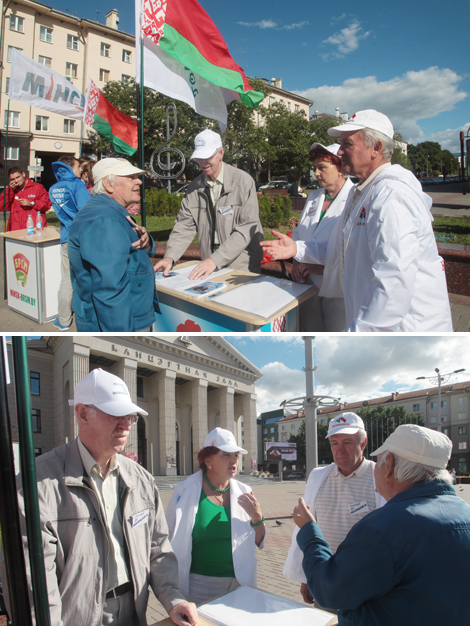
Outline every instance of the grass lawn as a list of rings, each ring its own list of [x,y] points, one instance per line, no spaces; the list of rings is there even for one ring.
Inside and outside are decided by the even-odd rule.
[[[466,245],[470,245],[470,219],[465,217],[434,217],[433,228],[437,241],[441,242]],[[155,241],[162,242],[167,241],[172,230],[175,218],[171,217],[156,217],[148,216],[146,222],[147,229]],[[47,214],[47,220],[49,224],[59,227],[60,223],[56,216],[51,213]],[[264,228],[264,236],[265,240],[270,240],[275,238],[271,235],[271,228]],[[279,231],[286,234],[291,227],[285,226],[280,226]],[[136,221],[140,224],[142,219],[138,215]],[[197,235],[194,240],[194,244],[198,242]]]

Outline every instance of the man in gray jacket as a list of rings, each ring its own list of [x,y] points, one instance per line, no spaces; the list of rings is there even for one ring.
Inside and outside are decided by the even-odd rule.
[[[214,270],[228,266],[237,269],[259,272],[263,253],[259,244],[264,237],[259,217],[258,201],[254,181],[248,174],[223,162],[224,151],[220,135],[210,130],[205,130],[195,137],[195,150],[191,157],[197,161],[202,173],[189,185],[167,245],[165,257],[154,266],[155,271],[163,271],[165,275],[182,255],[198,233],[201,261],[189,275],[190,279],[207,278]]]
[[[124,450],[131,427],[138,419],[137,413],[148,414],[131,401],[127,386],[121,379],[100,369],[95,369],[77,384],[73,398],[68,404],[74,405],[79,431],[78,438],[38,458],[36,462],[40,518],[51,620],[52,626],[100,626],[107,623],[116,626],[147,626],[146,613],[150,586],[174,623],[183,626],[194,625],[197,620],[196,605],[186,602],[178,587],[177,561],[168,538],[168,530],[162,504],[152,476],[134,461],[118,454]]]

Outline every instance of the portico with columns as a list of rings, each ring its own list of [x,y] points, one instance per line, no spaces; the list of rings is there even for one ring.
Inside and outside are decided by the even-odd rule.
[[[183,337],[175,335],[161,336],[77,336],[47,337],[28,343],[29,360],[34,360],[35,352],[46,351],[54,356],[50,361],[52,385],[51,393],[54,410],[53,447],[66,443],[79,434],[73,408],[68,406],[68,398],[73,397],[73,387],[94,368],[99,367],[122,378],[127,385],[133,402],[148,412],[148,416],[141,416],[138,423],[131,431],[124,453],[141,464],[154,475],[189,475],[198,469],[197,455],[208,432],[217,426],[233,431],[238,443],[249,451],[244,460],[245,471],[250,471],[253,460],[257,460],[256,429],[256,403],[255,384],[263,373],[223,338],[200,336]]]

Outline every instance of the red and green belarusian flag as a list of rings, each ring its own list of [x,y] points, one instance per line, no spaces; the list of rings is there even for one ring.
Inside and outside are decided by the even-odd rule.
[[[138,147],[138,140],[137,121],[130,117],[122,113],[112,105],[103,95],[90,78],[89,81],[84,118],[85,123],[109,140],[116,152],[130,156],[134,154]]]
[[[141,31],[144,36],[151,40],[186,68],[218,87],[236,92],[237,98],[249,107],[256,108],[265,96],[251,87],[243,70],[232,58],[223,38],[207,13],[196,0],[143,0],[143,15],[141,21]]]

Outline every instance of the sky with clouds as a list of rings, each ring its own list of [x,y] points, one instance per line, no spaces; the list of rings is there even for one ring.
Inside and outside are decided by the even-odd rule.
[[[390,116],[396,130],[400,131],[407,142],[437,141],[453,152],[459,151],[458,132],[470,128],[468,53],[469,0],[454,0],[450,5],[422,0],[396,0],[392,3],[378,3],[374,0],[359,0],[353,4],[340,0],[335,3],[315,3],[310,0],[292,0],[288,3],[274,0],[239,0],[235,3],[218,0],[199,0],[201,4],[211,17],[224,38],[234,59],[243,67],[247,75],[266,78],[283,77],[283,87],[315,101],[312,110],[334,114],[336,107],[350,115],[364,108],[375,108]],[[119,10],[121,30],[134,33],[133,3],[117,0],[111,6],[100,5],[99,21],[104,22],[106,12],[113,8]],[[91,0],[83,0],[78,11],[72,0],[48,0],[52,6],[89,19],[96,19],[96,3]]]
[[[313,342],[315,359],[315,394],[329,396],[350,402],[385,396],[394,391],[404,392],[435,386],[430,380],[415,380],[419,376],[434,376],[436,366],[443,375],[464,367],[466,371],[455,375],[450,379],[454,382],[470,381],[470,337],[464,336],[358,336],[344,334],[336,336],[319,335]],[[278,408],[283,400],[305,396],[305,374],[302,369],[305,365],[305,343],[301,337],[290,335],[224,337],[263,372],[263,376],[256,385],[258,413]]]

